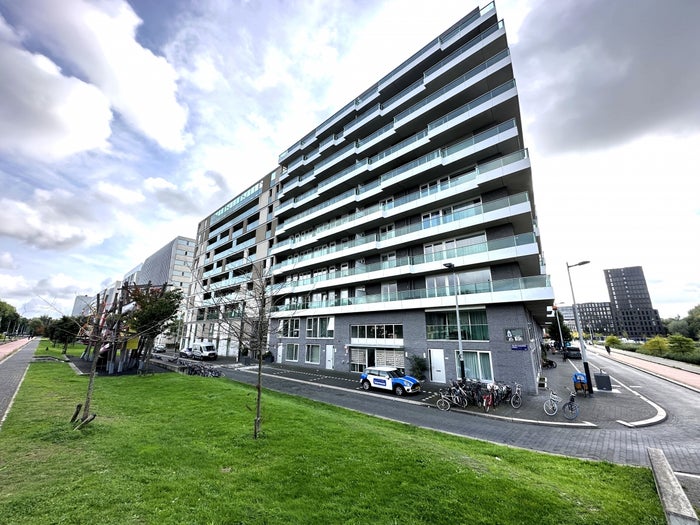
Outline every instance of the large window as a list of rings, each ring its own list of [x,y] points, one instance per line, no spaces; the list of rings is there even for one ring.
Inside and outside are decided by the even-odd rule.
[[[403,339],[403,325],[399,324],[385,324],[381,325],[351,325],[351,339]]]
[[[306,345],[306,360],[305,358],[306,363],[320,364],[320,345],[316,344]]]
[[[295,343],[287,343],[285,350],[285,361],[298,361],[298,355],[299,345]]]
[[[306,338],[332,338],[334,335],[334,317],[319,317],[317,318],[306,318]]]
[[[462,351],[464,352],[455,351],[457,370],[457,375],[462,378],[479,380],[488,382],[493,381],[493,375],[491,363],[491,353],[486,351]]]
[[[427,339],[436,340],[442,339],[447,340],[458,340],[456,312],[453,310],[426,312],[426,319]],[[488,324],[485,310],[481,309],[477,310],[466,310],[460,309],[461,337],[464,340],[489,340]]]
[[[288,319],[282,319],[280,323],[280,333],[282,337],[292,337],[297,338],[299,337],[300,323],[298,318],[292,318]]]

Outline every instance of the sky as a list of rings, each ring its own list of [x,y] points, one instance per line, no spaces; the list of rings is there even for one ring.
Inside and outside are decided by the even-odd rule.
[[[474,0],[168,0],[0,0],[0,297],[25,317],[70,315],[76,295],[93,295],[116,281],[177,236],[195,237],[198,223],[277,166],[278,155],[476,7],[488,5]],[[653,303],[663,318],[682,316],[700,303],[699,247],[700,195],[700,41],[697,37],[700,1],[672,0],[663,4],[650,0],[497,0],[496,8],[506,27],[519,92],[525,142],[531,157],[536,210],[546,266],[558,303],[572,304],[567,266],[589,259],[589,264],[570,269],[576,302],[609,301],[603,269],[642,265]]]

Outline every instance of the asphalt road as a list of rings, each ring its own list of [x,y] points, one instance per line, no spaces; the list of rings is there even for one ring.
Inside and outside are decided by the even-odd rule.
[[[265,388],[304,397],[381,417],[463,436],[535,450],[589,459],[604,460],[616,463],[648,466],[647,447],[662,448],[674,470],[700,476],[700,412],[700,394],[625,365],[600,362],[608,373],[620,378],[666,410],[667,419],[653,426],[637,428],[615,427],[555,426],[521,422],[456,411],[442,412],[434,408],[434,404],[423,403],[420,398],[398,398],[390,393],[361,391],[357,380],[328,377],[324,371],[310,371],[303,373],[265,366],[263,384]],[[248,384],[256,384],[256,370],[252,368],[235,368],[225,370],[226,377]],[[592,365],[603,358],[590,356],[589,360]]]

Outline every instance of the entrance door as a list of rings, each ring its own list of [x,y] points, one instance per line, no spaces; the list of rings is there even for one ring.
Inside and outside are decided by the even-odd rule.
[[[334,345],[326,345],[326,352],[325,350],[326,358],[326,369],[333,369],[334,367],[334,357],[335,349]]]
[[[444,383],[446,382],[444,355],[444,349],[429,349],[429,353],[431,373],[431,382]]]

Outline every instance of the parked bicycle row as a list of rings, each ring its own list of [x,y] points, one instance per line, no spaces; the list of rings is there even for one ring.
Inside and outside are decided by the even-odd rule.
[[[504,383],[486,383],[475,380],[453,380],[451,387],[439,391],[439,398],[436,403],[439,409],[445,411],[454,406],[465,409],[470,405],[481,408],[487,413],[492,407],[496,407],[505,402],[510,403],[513,408],[520,408],[522,400],[521,384],[516,383],[514,388]]]

